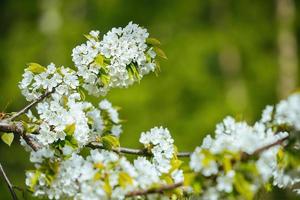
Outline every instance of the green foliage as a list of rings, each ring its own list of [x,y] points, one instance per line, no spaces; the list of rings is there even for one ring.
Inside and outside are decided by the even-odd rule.
[[[37,63],[31,63],[27,64],[28,67],[26,68],[27,70],[37,74],[41,73],[47,70],[46,69],[46,68]]]
[[[1,137],[2,141],[9,146],[11,145],[14,139],[14,134],[12,133],[3,133]]]
[[[106,149],[110,149],[115,148],[120,146],[120,144],[119,140],[116,136],[112,135],[106,135],[102,137],[101,137],[100,141]]]

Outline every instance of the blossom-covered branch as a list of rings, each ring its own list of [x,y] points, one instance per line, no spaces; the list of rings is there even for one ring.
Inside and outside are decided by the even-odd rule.
[[[300,118],[300,94],[294,94],[274,106],[267,106],[260,119],[253,126],[228,116],[216,127],[215,134],[206,136],[201,145],[191,153],[178,151],[169,129],[159,126],[141,133],[139,141],[143,146],[140,150],[122,147],[119,137],[122,132],[122,121],[119,116],[118,109],[105,99],[100,100],[99,104],[95,105],[85,100],[85,95],[104,96],[113,88],[125,88],[140,80],[150,72],[158,72],[160,68],[158,58],[166,58],[159,41],[150,37],[146,29],[130,22],[125,28],[114,28],[101,37],[99,31],[92,31],[86,36],[87,41],[74,48],[72,52],[73,68],[58,66],[52,63],[46,66],[31,62],[26,68],[19,86],[23,95],[31,103],[10,117],[0,120],[0,131],[5,132],[1,137],[9,145],[14,137],[7,132],[19,134],[21,143],[30,154],[30,160],[34,165],[34,169],[26,171],[26,184],[34,196],[45,197],[52,199],[114,199],[118,200],[134,197],[156,198],[161,197],[180,199],[187,195],[209,200],[220,199],[253,199],[256,193],[263,187],[293,188],[295,192],[300,192],[295,186],[300,180],[299,171],[300,167],[299,148],[295,148],[299,144]],[[133,161],[126,158],[128,154],[137,155]],[[18,121],[12,121],[23,114],[26,114]],[[179,159],[182,157],[190,157],[189,161]]]
[[[130,154],[134,155],[147,156],[152,156],[154,155],[146,150],[148,149],[138,149],[123,147],[116,147],[111,149],[111,151],[113,151],[117,153]],[[100,149],[108,149],[104,146],[103,145],[91,144],[87,145],[87,146],[92,148],[95,149],[99,148]],[[191,154],[191,152],[179,152],[175,155],[177,155],[177,157],[189,157]]]

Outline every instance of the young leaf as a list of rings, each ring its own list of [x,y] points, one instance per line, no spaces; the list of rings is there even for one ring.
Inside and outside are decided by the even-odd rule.
[[[82,89],[78,88],[79,93],[82,100],[85,100],[86,97],[84,91]]]
[[[64,132],[68,135],[73,135],[76,127],[75,123],[74,123],[67,125],[64,130]]]
[[[234,185],[236,189],[245,199],[249,200],[253,199],[254,194],[251,189],[251,184],[244,178],[243,174],[240,173],[236,173],[234,179]]]
[[[104,56],[100,54],[98,54],[97,57],[96,57],[94,62],[96,65],[101,67],[104,66]]]
[[[112,135],[106,135],[102,137],[101,140],[102,143],[105,148],[110,149],[111,149],[115,147],[119,147],[120,145],[119,141],[117,137]]]
[[[30,63],[26,65],[29,67],[25,68],[29,71],[34,72],[32,73],[36,73],[38,74],[46,71],[46,68],[37,63]]]
[[[156,54],[160,57],[164,59],[168,59],[164,51],[161,49],[157,47],[154,47],[154,50]]]
[[[31,182],[30,186],[29,186],[31,191],[34,191],[35,187],[38,182],[39,178],[41,174],[41,172],[40,171],[36,171],[32,177],[31,178]]]
[[[9,147],[11,145],[14,139],[14,134],[12,133],[6,133],[2,134],[1,138],[3,142],[7,144]]]
[[[161,43],[158,39],[154,38],[147,38],[146,41],[146,43],[154,46],[158,46],[162,44]]]
[[[128,185],[132,185],[133,183],[133,181],[131,177],[125,172],[120,172],[119,175],[119,182],[120,186],[124,188]]]

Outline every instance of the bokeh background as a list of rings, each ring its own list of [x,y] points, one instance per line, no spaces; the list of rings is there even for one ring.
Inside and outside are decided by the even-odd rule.
[[[272,104],[296,90],[300,79],[299,61],[300,53],[300,1],[294,0],[184,0],[39,0],[0,0],[0,111],[5,112],[16,111],[26,104],[17,86],[26,63],[37,62],[44,65],[53,62],[59,65],[72,66],[71,55],[72,48],[84,41],[83,35],[93,29],[97,29],[104,33],[113,27],[125,26],[130,20],[147,28],[152,36],[160,39],[169,60],[161,62],[162,72],[157,78],[154,74],[145,77],[141,82],[127,89],[115,89],[106,97],[121,108],[121,116],[125,121],[121,142],[123,146],[139,147],[138,140],[141,131],[145,131],[154,126],[161,125],[169,128],[176,141],[176,145],[182,150],[193,150],[207,133],[213,133],[216,123],[220,122],[226,115],[231,115],[252,123],[260,117],[260,113],[266,104]],[[0,142],[0,161],[14,185],[24,187],[25,169],[32,167],[28,160],[28,155],[16,141],[9,147]],[[258,196],[257,199],[297,199],[290,191],[280,192],[276,191],[271,194]],[[0,183],[0,200],[11,199],[8,190],[1,178]],[[101,99],[89,98],[96,104]]]

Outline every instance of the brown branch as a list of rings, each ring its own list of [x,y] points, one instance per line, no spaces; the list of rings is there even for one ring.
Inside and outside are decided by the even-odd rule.
[[[11,132],[20,135],[32,149],[36,151],[40,148],[38,144],[31,137],[25,133],[24,128],[22,124],[22,122],[18,121],[13,122],[5,120],[1,120],[3,121],[0,121],[0,132]],[[117,153],[131,154],[135,155],[148,156],[152,156],[152,154],[147,152],[145,149],[137,149],[122,147],[117,147],[119,148],[114,148],[110,150],[113,151]],[[98,144],[94,144],[92,143],[86,146],[95,149],[107,149],[103,146]],[[176,155],[179,157],[189,157],[191,153],[189,152],[180,152]]]
[[[40,102],[51,94],[55,91],[55,88],[51,89],[53,90],[47,92],[43,94],[39,97],[33,101],[31,102],[22,109],[19,111],[15,113],[10,117],[9,116],[8,120],[12,121],[16,119],[18,117],[25,113],[38,103]]]
[[[158,193],[164,193],[162,192],[167,191],[175,189],[179,187],[183,186],[183,182],[181,182],[177,183],[168,185],[163,185],[157,188],[153,188],[144,190],[138,190],[130,192],[127,195],[126,193],[126,197],[131,197],[144,195]]]
[[[1,175],[4,179],[8,187],[11,194],[13,200],[18,200],[17,196],[13,188],[13,186],[7,176],[0,162],[0,171]]]
[[[242,160],[246,160],[250,158],[251,156],[255,156],[258,155],[271,148],[278,145],[282,145],[284,141],[285,141],[290,137],[288,136],[284,137],[283,138],[276,141],[265,146],[259,148],[255,150],[252,154],[248,154],[244,152],[242,154],[241,158]]]
[[[18,135],[23,138],[28,145],[35,151],[39,148],[39,145],[28,135],[27,135],[21,122],[12,122],[4,120],[3,120],[1,121],[0,122],[0,132],[11,132]]]
[[[117,153],[121,153],[128,154],[144,156],[151,156],[153,155],[145,150],[147,149],[137,149],[122,147],[116,147],[118,148],[114,148],[110,150],[113,151]],[[95,149],[107,149],[104,146],[96,144],[89,144],[88,147]],[[176,155],[179,157],[189,157],[191,154],[191,152],[180,152]]]
[[[253,152],[252,155],[258,155],[266,150],[268,150],[268,149],[278,145],[282,145],[284,141],[285,141],[290,137],[288,136],[285,137],[274,142],[268,145],[262,147]]]

